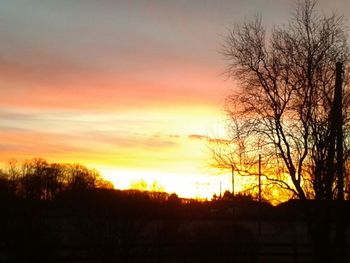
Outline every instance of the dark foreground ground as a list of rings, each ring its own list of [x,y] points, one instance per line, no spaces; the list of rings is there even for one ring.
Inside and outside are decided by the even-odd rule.
[[[254,202],[248,198],[238,197],[206,202],[179,199],[174,195],[166,196],[160,193],[145,193],[134,191],[121,191],[96,189],[77,192],[68,191],[62,193],[52,201],[28,200],[3,196],[0,201],[1,208],[0,227],[0,262],[163,262],[270,262],[312,262],[312,246],[309,228],[311,220],[305,216],[305,208],[295,201],[273,207],[267,204]],[[350,205],[343,203],[342,207],[345,218],[349,218]],[[310,204],[306,210],[312,214],[312,210],[318,211],[315,204]],[[350,235],[346,226],[346,242],[348,243]],[[347,261],[350,259],[348,244],[346,249]]]

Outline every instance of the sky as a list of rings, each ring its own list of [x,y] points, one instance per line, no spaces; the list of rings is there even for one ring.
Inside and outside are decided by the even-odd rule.
[[[125,189],[142,181],[169,192],[175,192],[184,197],[210,197],[221,190],[230,189],[230,176],[211,168],[205,136],[224,137],[226,118],[223,108],[226,96],[237,87],[223,75],[226,63],[219,52],[229,28],[235,23],[260,13],[266,26],[286,23],[296,4],[294,0],[223,0],[219,1],[199,0],[118,1],[106,0],[0,0],[0,164],[12,159],[23,160],[41,156],[51,162],[78,163],[97,169],[118,188]],[[322,12],[337,11],[341,14],[350,14],[350,2],[346,0],[322,1],[318,2]],[[237,190],[243,189],[238,178]]]

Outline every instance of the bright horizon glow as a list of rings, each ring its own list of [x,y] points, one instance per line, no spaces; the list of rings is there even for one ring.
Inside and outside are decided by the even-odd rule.
[[[36,110],[28,113],[21,110],[3,112],[3,116],[8,116],[7,124],[10,128],[0,130],[1,138],[12,147],[0,151],[0,157],[3,162],[13,158],[21,161],[35,157],[41,157],[50,162],[71,163],[79,163],[91,169],[97,169],[103,177],[110,181],[119,189],[128,189],[135,183],[142,180],[146,182],[149,187],[155,182],[167,192],[176,192],[180,197],[192,198],[209,199],[215,194],[220,195],[220,178],[211,175],[218,173],[209,167],[210,157],[206,136],[222,137],[225,133],[224,125],[225,117],[222,111],[209,106],[194,106],[177,106],[170,109],[166,108],[144,108],[141,115],[139,111],[133,110],[125,110],[117,112],[98,112],[94,113],[82,112],[67,112],[47,111],[43,114]],[[230,190],[231,186],[230,180],[222,179],[221,191]],[[32,129],[41,126],[39,130]]]
[[[160,187],[159,191],[170,193],[176,193],[179,197],[186,198],[206,199],[210,200],[214,194],[218,196],[220,195],[220,181],[221,183],[221,195],[226,191],[232,191],[231,178],[230,174],[205,176],[201,174],[180,174],[156,172],[149,172],[133,170],[101,170],[101,172],[107,180],[111,181],[116,189],[126,190],[127,189],[135,189],[140,190],[157,191],[158,189],[151,188],[153,183]],[[136,188],[130,187],[133,183],[143,182],[147,183],[147,189],[135,187]],[[239,192],[243,190],[242,183],[236,186],[235,193]],[[240,182],[239,178],[237,181]]]

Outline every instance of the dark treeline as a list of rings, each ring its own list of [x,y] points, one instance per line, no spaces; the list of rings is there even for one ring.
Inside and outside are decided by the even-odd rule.
[[[255,202],[244,198],[237,200],[224,199],[204,202],[178,198],[176,194],[171,194],[130,190],[121,191],[112,189],[92,188],[88,189],[70,189],[57,193],[54,198],[48,200],[8,197],[0,199],[0,205],[3,211],[0,220],[0,262],[169,262],[181,262],[188,257],[194,262],[215,262],[214,259],[228,259],[232,257],[245,258],[253,254],[247,252],[253,248],[253,236],[250,230],[233,222],[231,218],[238,218],[234,213],[239,213],[240,217],[255,218],[257,214],[257,207]],[[232,203],[236,203],[237,212],[233,210]],[[245,209],[243,213],[237,209]]]
[[[111,184],[103,180],[97,172],[80,165],[62,164],[51,164],[42,159],[33,159],[22,164],[10,163],[7,169],[2,171],[0,179],[0,262],[252,262],[260,262],[259,258],[266,255],[266,251],[262,250],[262,243],[278,247],[269,247],[269,262],[290,262],[299,257],[297,249],[298,244],[305,245],[301,254],[305,262],[311,262],[310,236],[306,230],[303,209],[299,201],[292,201],[275,207],[267,203],[254,201],[250,196],[238,195],[234,196],[228,192],[209,201],[179,198],[176,194],[130,190],[120,190],[112,189]],[[349,205],[345,203],[342,209],[344,218],[350,219]],[[309,202],[308,211],[317,211],[317,203]],[[280,251],[279,244],[284,244],[284,250]]]
[[[253,242],[251,231],[233,223],[231,218],[238,218],[238,210],[242,208],[245,212],[239,211],[239,216],[254,218],[257,214],[256,203],[249,197],[234,197],[228,192],[221,198],[210,201],[202,201],[180,198],[175,194],[156,192],[145,192],[134,190],[115,190],[94,171],[80,165],[62,164],[51,164],[42,159],[33,159],[22,164],[10,163],[7,169],[1,172],[0,183],[0,262],[164,262],[192,258],[192,262],[209,262],[218,257],[224,258],[234,255],[244,258],[248,256],[245,250],[254,248],[246,245]],[[232,204],[236,204],[234,210]]]
[[[179,198],[176,194],[130,190],[120,190],[101,188],[67,188],[50,199],[33,199],[12,195],[1,195],[0,200],[1,213],[0,222],[0,262],[220,262],[261,262],[256,259],[262,255],[260,242],[279,244],[288,244],[291,253],[296,253],[292,244],[305,244],[308,235],[304,230],[301,209],[298,200],[274,207],[266,203],[259,203],[246,196],[234,196],[227,192],[221,198],[205,201]],[[282,254],[274,246],[272,250],[282,257],[296,258],[297,254]],[[258,222],[262,222],[262,237],[258,232]],[[348,217],[350,211],[344,210],[344,216]],[[276,258],[273,262],[281,262],[281,258]],[[314,209],[311,203],[309,209]],[[295,262],[284,260],[283,262]]]
[[[68,190],[80,190],[98,188],[111,188],[113,187],[111,183],[101,178],[100,174],[95,170],[91,170],[80,164],[71,164],[49,163],[45,160],[41,158],[33,158],[35,159],[28,160],[21,164],[14,160],[8,162],[7,168],[0,171],[0,194],[4,196],[14,196],[26,199],[37,200],[53,200],[58,193]]]

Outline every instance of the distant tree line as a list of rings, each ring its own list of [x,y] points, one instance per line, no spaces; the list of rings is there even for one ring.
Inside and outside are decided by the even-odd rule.
[[[100,188],[69,190],[67,184],[66,189],[59,192],[50,200],[38,200],[19,198],[0,198],[0,206],[3,212],[0,218],[0,262],[136,262],[184,262],[187,258],[191,258],[191,262],[214,262],[219,257],[221,262],[232,262],[232,257],[241,262],[250,257],[254,250],[252,244],[254,240],[254,233],[249,229],[238,224],[238,219],[257,219],[257,208],[264,204],[248,200],[239,200],[237,195],[233,200],[229,194],[224,195],[222,199],[203,202],[191,199],[181,199],[175,194],[129,190],[104,189]],[[261,215],[272,216],[275,210],[272,206],[267,206],[262,209]]]
[[[21,163],[15,160],[9,161],[7,167],[7,168],[0,170],[0,195],[5,196],[17,197],[34,200],[51,200],[55,198],[58,193],[68,190],[75,191],[98,188],[113,188],[113,185],[108,181],[102,178],[99,172],[95,170],[89,169],[83,165],[77,164],[48,163],[45,159],[39,158],[35,158]]]

